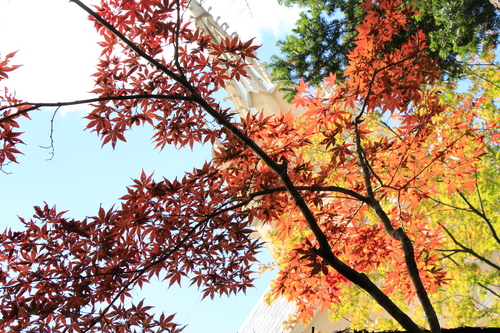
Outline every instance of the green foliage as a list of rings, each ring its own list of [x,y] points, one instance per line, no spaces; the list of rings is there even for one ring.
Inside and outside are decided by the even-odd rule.
[[[472,56],[464,57],[465,68],[470,72],[468,92],[458,94],[455,88],[447,84],[431,89],[440,89],[442,104],[450,106],[450,111],[464,100],[472,118],[463,118],[464,125],[472,126],[474,124],[486,139],[486,153],[477,164],[478,169],[475,173],[475,182],[463,188],[450,189],[450,181],[441,180],[436,186],[435,195],[421,202],[419,206],[423,216],[433,228],[443,228],[443,243],[439,247],[440,264],[447,268],[447,283],[429,291],[429,295],[434,305],[444,327],[481,326],[500,327],[500,195],[497,191],[500,187],[500,109],[500,71],[493,52],[482,49],[482,56]],[[348,286],[341,289],[338,303],[334,303],[328,310],[332,321],[347,319],[351,322],[351,329],[387,330],[402,329],[367,294],[357,287]],[[417,300],[406,308],[405,295],[395,289],[390,295],[397,305],[404,309],[420,325],[425,326],[425,315]],[[293,245],[306,236],[304,231],[296,228],[285,242],[276,235],[270,235],[273,243],[284,250],[277,255],[279,263]],[[310,146],[304,148],[311,159],[326,164],[330,155],[321,145],[322,139],[312,135]],[[391,273],[391,267],[380,263],[376,271],[367,273],[372,280],[381,281]],[[374,126],[368,128],[375,133],[390,135],[378,126],[384,119],[380,117],[366,120]],[[377,220],[374,215],[365,214],[364,222]],[[331,171],[330,177],[335,179],[335,169]],[[453,135],[443,129],[443,135]],[[470,142],[471,149],[478,143]]]
[[[360,25],[362,15],[361,0],[280,0],[282,4],[288,6],[297,5],[304,8],[292,34],[277,43],[283,53],[279,56],[274,56],[270,62],[273,78],[284,82],[284,90],[290,98],[295,91],[293,84],[302,78],[306,81],[316,85],[330,73],[342,74],[346,63],[346,56],[353,46],[353,42],[357,34],[355,27]],[[429,39],[429,49],[431,56],[438,58],[439,67],[443,72],[444,77],[456,78],[463,74],[465,64],[460,60],[465,54],[478,52],[481,42],[489,48],[497,45],[500,22],[499,14],[488,0],[406,0],[414,4],[414,10],[418,11],[415,21],[408,26],[408,31],[402,31],[399,38],[392,40],[393,47],[398,47],[411,35],[415,34],[418,30],[423,30]]]
[[[434,198],[433,207],[429,209],[429,215],[435,223],[445,226],[447,235],[442,251],[450,280],[448,285],[431,296],[449,326],[461,326],[475,324],[485,320],[492,326],[497,326],[500,322],[500,296],[498,286],[500,282],[500,275],[498,255],[498,249],[500,245],[492,234],[498,232],[499,199],[498,190],[500,185],[499,172],[498,148],[492,147],[497,153],[488,155],[484,158],[482,167],[476,174],[477,179],[476,190],[469,193],[458,192],[451,195]],[[491,266],[489,262],[497,266]]]
[[[487,153],[483,158],[475,175],[476,183],[472,189],[434,197],[428,204],[428,215],[436,224],[444,225],[447,237],[443,245],[444,262],[448,268],[448,275],[451,279],[448,285],[437,293],[431,296],[450,326],[463,326],[487,321],[490,326],[500,326],[500,262],[499,257],[500,239],[497,235],[500,231],[500,196],[498,192],[500,185],[500,150],[498,144],[500,113],[498,106],[500,95],[500,77],[497,64],[494,63],[495,53],[485,51],[482,57],[470,57],[466,59],[472,74],[468,91],[462,94],[457,94],[451,89],[443,89],[442,98],[446,104],[455,101],[459,98],[469,98],[479,118],[478,122],[488,143]]]

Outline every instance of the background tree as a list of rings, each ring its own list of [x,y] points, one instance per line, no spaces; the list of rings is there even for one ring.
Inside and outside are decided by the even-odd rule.
[[[95,99],[62,103],[32,103],[19,101],[5,90],[0,122],[3,162],[14,161],[21,142],[17,119],[42,107],[58,107],[91,102],[95,108],[86,116],[88,127],[113,147],[125,138],[126,131],[140,125],[150,126],[156,146],[191,146],[195,143],[217,142],[214,160],[179,180],[157,179],[143,172],[126,191],[118,208],[99,208],[95,215],[77,221],[47,205],[36,207],[33,220],[22,219],[25,231],[6,231],[2,234],[1,311],[0,327],[4,329],[89,332],[180,331],[172,316],[154,316],[147,305],[128,303],[132,290],[159,276],[171,285],[187,279],[203,290],[205,296],[236,293],[252,286],[251,269],[260,242],[251,238],[248,223],[255,219],[272,224],[283,238],[295,227],[308,229],[280,270],[275,290],[299,301],[298,317],[307,320],[316,307],[331,307],[338,299],[341,287],[357,285],[377,301],[403,328],[416,333],[422,330],[389,295],[396,291],[405,292],[407,302],[419,298],[429,326],[434,333],[442,331],[427,292],[446,282],[436,251],[441,239],[440,228],[431,228],[418,203],[438,191],[438,182],[470,192],[475,163],[483,153],[483,136],[473,123],[463,124],[463,116],[475,118],[472,103],[448,107],[440,102],[438,91],[423,89],[440,77],[433,60],[426,53],[426,38],[422,32],[412,35],[397,49],[386,43],[404,31],[414,12],[396,0],[364,3],[365,15],[345,72],[348,80],[337,85],[335,75],[327,76],[325,90],[311,90],[303,81],[298,87],[296,103],[308,108],[302,119],[285,112],[267,117],[253,112],[241,118],[222,108],[212,95],[228,81],[245,75],[245,59],[253,57],[256,47],[235,37],[216,44],[182,21],[183,2],[117,2],[104,0],[95,12],[78,0],[72,1],[95,19],[97,30],[103,37],[101,58],[97,67]],[[318,137],[328,156],[326,164],[313,160],[307,150],[313,137]],[[393,136],[377,135],[372,120],[390,116],[395,122],[388,127]],[[15,68],[9,64],[12,53],[0,63],[1,77]],[[392,272],[381,280],[372,274],[383,266]]]
[[[471,115],[462,120],[470,125],[474,123],[486,138],[486,154],[475,164],[481,168],[474,172],[473,185],[468,192],[449,185],[453,178],[447,181],[442,180],[435,182],[439,189],[427,199],[422,198],[421,204],[422,214],[432,228],[443,227],[444,233],[436,250],[443,258],[440,262],[446,270],[448,279],[445,285],[436,288],[430,296],[444,325],[449,327],[485,325],[498,326],[500,318],[499,305],[500,305],[498,251],[499,242],[498,233],[498,181],[499,177],[498,146],[498,107],[499,89],[498,66],[495,62],[495,52],[489,51],[480,56],[470,56],[464,59],[471,70],[469,85],[464,93],[464,88],[460,87],[461,93],[456,92],[457,87],[444,84],[432,87],[431,90],[439,89],[441,99],[445,105],[452,105],[462,100],[474,105]],[[346,287],[341,290],[340,302],[333,305],[329,312],[332,322],[347,318],[353,329],[395,330],[398,326],[395,321],[383,315],[383,310],[376,303],[357,288]],[[278,252],[278,265],[287,265],[288,252],[307,234],[306,230],[296,227],[290,233],[284,242],[287,246],[280,246],[283,242],[283,237],[274,231],[270,236]],[[320,143],[322,136],[312,138],[313,144],[305,148],[312,159],[321,164],[328,164],[329,155]],[[372,118],[372,125],[375,131],[389,137],[394,134],[391,119]],[[392,267],[379,265],[373,275],[374,279],[382,279],[391,273]],[[392,296],[401,306],[405,306],[405,293],[394,291]],[[408,310],[413,318],[425,318],[421,308],[413,307]],[[451,136],[455,135],[442,128],[442,135]]]
[[[283,82],[284,88],[290,98],[295,92],[294,86],[301,78],[316,85],[331,72],[342,75],[348,60],[347,56],[352,49],[357,33],[356,28],[363,18],[361,4],[362,0],[282,0],[279,2],[286,6],[299,5],[303,10],[290,36],[279,42],[282,54],[272,58],[270,66],[274,78]],[[477,53],[481,44],[488,48],[497,46],[500,23],[499,12],[489,0],[468,0],[464,1],[444,0],[405,1],[413,5],[415,10],[419,12],[406,31],[401,31],[399,35],[387,43],[396,48],[405,42],[406,38],[422,29],[429,39],[429,56],[438,58],[438,68],[443,71],[444,77],[456,78],[463,74],[465,66],[461,58],[469,53]]]
[[[495,52],[489,51],[480,56],[471,56],[467,59],[472,73],[467,91],[458,94],[450,87],[442,87],[442,98],[446,103],[461,98],[481,98],[477,104],[475,120],[467,118],[463,121],[475,121],[488,139],[486,148],[488,152],[480,162],[481,168],[474,173],[475,182],[473,191],[466,193],[457,189],[451,193],[432,196],[428,204],[428,213],[435,222],[443,226],[447,239],[441,250],[445,257],[451,274],[464,276],[451,282],[449,288],[443,290],[439,302],[443,302],[452,295],[461,300],[459,308],[453,301],[445,305],[448,316],[455,325],[466,322],[476,322],[488,320],[497,326],[500,301],[499,287],[500,283],[500,267],[498,263],[498,249],[500,242],[498,235],[498,210],[499,162],[498,139],[500,135],[498,125],[499,121],[498,100],[500,96],[498,66],[495,62]]]

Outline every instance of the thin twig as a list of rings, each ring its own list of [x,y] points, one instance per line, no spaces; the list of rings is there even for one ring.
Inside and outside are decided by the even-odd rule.
[[[53,135],[54,129],[54,120],[57,113],[60,107],[57,107],[53,114],[51,119],[50,134],[50,145],[48,146],[41,146],[41,145],[38,147],[45,149],[51,149],[51,151],[49,154],[50,156],[51,157],[46,160],[48,161],[52,160],[55,154],[54,143]]]
[[[480,216],[487,225],[493,237],[498,244],[500,244],[500,239],[492,223],[484,213],[479,211],[478,209],[474,207],[470,201],[465,197],[462,192],[458,191],[457,191],[459,195],[465,202],[469,207],[471,211],[475,213],[476,215]]]
[[[483,284],[479,282],[478,285],[490,292],[497,297],[500,298],[500,295],[487,286],[486,286]]]
[[[500,266],[494,263],[483,256],[482,256],[470,248],[467,247],[457,240],[453,234],[443,225],[441,225],[443,229],[452,240],[455,244],[461,248],[461,250],[455,250],[462,252],[470,254],[478,259],[483,262],[500,271]]]

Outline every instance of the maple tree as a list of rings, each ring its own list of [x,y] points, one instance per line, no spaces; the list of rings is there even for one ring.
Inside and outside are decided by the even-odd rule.
[[[126,139],[126,132],[137,126],[150,126],[156,148],[211,143],[214,147],[214,160],[176,180],[158,179],[143,172],[126,191],[118,208],[101,209],[94,215],[78,221],[48,205],[36,207],[33,220],[22,219],[25,231],[6,230],[1,237],[1,328],[15,331],[90,332],[178,332],[183,329],[175,324],[173,316],[154,316],[143,302],[130,304],[131,291],[158,276],[172,285],[186,278],[203,290],[204,297],[241,292],[252,285],[251,270],[261,242],[250,237],[252,220],[272,225],[278,238],[285,240],[296,229],[303,229],[280,268],[274,290],[298,302],[298,318],[306,321],[317,307],[330,308],[339,301],[341,289],[355,284],[365,291],[410,333],[422,330],[389,295],[403,293],[407,302],[420,301],[432,332],[440,332],[440,323],[427,293],[447,282],[438,251],[443,235],[441,228],[434,227],[424,215],[419,202],[445,189],[474,190],[473,173],[479,168],[475,164],[484,153],[484,135],[472,122],[464,123],[462,118],[474,119],[474,104],[466,102],[449,107],[441,102],[437,89],[427,89],[439,76],[434,60],[427,55],[426,37],[420,30],[395,50],[388,43],[404,29],[414,14],[411,8],[395,0],[367,1],[363,6],[365,14],[341,84],[332,73],[325,81],[325,89],[311,89],[302,80],[294,103],[307,109],[301,118],[285,112],[266,117],[258,112],[239,116],[220,106],[213,96],[227,81],[245,76],[245,59],[254,58],[257,47],[234,36],[217,44],[182,19],[185,1],[130,1],[104,0],[94,11],[78,0],[71,0],[90,15],[102,37],[102,52],[95,75],[95,98],[82,101],[35,104],[19,100],[5,89],[0,112],[1,165],[16,160],[22,138],[17,120],[42,107],[58,107],[92,102],[87,127],[112,146]],[[16,68],[10,64],[13,53],[0,62],[0,79]],[[325,151],[322,159],[312,159],[311,146]],[[376,126],[383,119],[384,129]]]
[[[456,325],[478,322],[487,318],[492,325],[498,325],[498,310],[500,298],[496,286],[500,283],[498,273],[500,269],[497,257],[497,249],[499,244],[497,223],[498,209],[498,144],[499,130],[498,125],[499,115],[498,108],[499,88],[498,65],[493,51],[487,48],[479,55],[470,55],[466,59],[472,69],[468,89],[457,94],[452,87],[443,86],[441,98],[447,103],[462,98],[473,100],[479,97],[481,101],[474,106],[476,117],[465,121],[475,121],[477,127],[485,134],[487,154],[478,164],[482,167],[474,173],[474,186],[469,193],[457,189],[448,195],[441,194],[432,196],[427,204],[428,213],[436,223],[443,225],[447,240],[440,249],[445,256],[450,276],[461,276],[452,280],[446,288],[435,295],[436,303],[445,308],[449,321]],[[460,295],[460,306],[448,301],[451,295]]]
[[[342,74],[349,59],[347,56],[352,47],[357,34],[356,28],[363,20],[362,9],[358,5],[364,2],[360,0],[282,0],[278,1],[285,6],[299,6],[302,11],[291,34],[278,42],[282,54],[272,57],[270,64],[273,76],[282,82],[282,90],[292,96],[295,91],[294,84],[302,78],[316,85],[330,72]],[[493,46],[498,45],[498,32],[500,25],[498,6],[492,1],[484,0],[412,0],[404,2],[414,5],[418,13],[406,31],[401,31],[399,36],[389,42],[395,47],[399,47],[409,35],[421,30],[428,36],[430,54],[438,59],[438,66],[441,71],[442,78],[447,80],[462,77],[467,70],[467,66],[462,57],[471,52],[476,53],[482,44]]]
[[[445,84],[433,85],[430,89],[439,90],[440,99],[447,105],[452,106],[460,100],[473,104],[470,115],[462,120],[474,125],[485,137],[485,141],[480,142],[489,153],[474,163],[479,167],[473,174],[467,192],[446,182],[436,182],[437,190],[427,198],[420,198],[420,214],[426,218],[429,227],[440,226],[444,237],[440,237],[440,243],[434,247],[434,253],[440,253],[442,268],[446,269],[448,279],[444,285],[436,287],[429,296],[436,309],[442,324],[449,327],[499,325],[499,313],[500,299],[498,289],[499,282],[498,265],[498,181],[498,106],[499,90],[498,65],[495,61],[495,53],[490,50],[477,55],[469,55],[469,67],[475,67],[468,91],[456,93],[457,87]],[[383,315],[383,309],[359,289],[344,285],[339,292],[339,301],[327,309],[330,321],[337,322],[343,319],[348,319],[351,329],[398,330],[398,323]],[[275,232],[271,232],[270,239],[277,251],[278,265],[286,265],[288,253],[307,232],[302,228],[296,228],[284,239]],[[396,289],[390,294],[396,303],[401,306],[421,325],[425,325],[425,318],[421,308],[413,306],[407,307],[405,300],[408,295]],[[330,157],[320,145],[320,137],[316,137],[307,149],[312,159],[320,163],[324,163]],[[392,273],[393,267],[380,265],[370,275],[376,280],[383,280],[385,276]],[[390,136],[386,120],[374,117],[371,125],[375,130]],[[267,297],[270,302],[273,298],[272,291]],[[444,131],[443,135],[454,135]],[[308,301],[303,297],[302,302]],[[287,246],[280,246],[283,242]]]

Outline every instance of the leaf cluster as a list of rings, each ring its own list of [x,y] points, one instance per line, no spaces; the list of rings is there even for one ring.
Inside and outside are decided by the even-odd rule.
[[[433,227],[421,208],[421,200],[458,189],[470,191],[479,158],[484,155],[484,134],[473,103],[457,100],[453,108],[442,103],[438,89],[426,89],[440,77],[434,59],[428,57],[426,35],[420,31],[410,34],[413,10],[396,0],[366,2],[354,45],[348,55],[342,82],[332,73],[324,79],[324,88],[313,88],[301,80],[294,102],[305,110],[301,116],[282,112],[270,115],[250,112],[240,117],[221,107],[212,95],[230,81],[246,76],[246,59],[253,58],[256,47],[233,36],[217,43],[182,20],[183,1],[123,1],[105,0],[94,11],[77,0],[72,1],[90,14],[102,38],[102,51],[94,78],[96,99],[84,101],[32,104],[11,99],[3,99],[0,134],[8,133],[15,119],[45,106],[56,107],[91,102],[94,108],[87,116],[88,128],[113,147],[135,126],[150,126],[155,146],[193,147],[194,143],[214,144],[214,160],[179,179],[157,179],[143,172],[126,190],[118,207],[102,209],[82,220],[71,219],[47,204],[36,207],[33,219],[23,219],[24,231],[6,230],[1,236],[0,329],[63,332],[177,332],[182,329],[168,316],[155,317],[144,303],[128,304],[132,291],[157,277],[172,285],[188,280],[202,290],[205,297],[234,294],[253,286],[252,265],[262,242],[251,237],[251,224],[271,225],[278,240],[287,243],[274,288],[275,295],[283,294],[298,304],[297,318],[306,322],[317,308],[331,309],[342,300],[344,290],[356,284],[410,332],[422,332],[415,320],[405,314],[397,295],[402,295],[406,304],[418,298],[433,332],[440,333],[439,323],[427,293],[448,282],[437,251],[443,242],[442,229]],[[408,37],[396,47],[390,43],[401,35]],[[5,148],[10,142],[0,135]]]
[[[342,75],[348,62],[348,54],[353,48],[353,42],[357,35],[356,27],[360,25],[363,18],[360,0],[330,0],[326,1],[308,0],[288,0],[280,2],[287,6],[297,5],[303,9],[291,35],[278,42],[281,53],[273,57],[270,63],[273,77],[284,83],[284,89],[289,99],[295,93],[294,86],[301,78],[317,86],[330,72]],[[461,58],[469,53],[477,53],[482,47],[493,48],[497,45],[500,22],[499,13],[488,0],[468,0],[464,1],[442,0],[405,1],[412,5],[417,14],[411,23],[388,43],[394,48],[398,48],[410,36],[421,30],[429,37],[428,56],[438,59],[438,67],[444,78],[454,79],[463,75],[465,69]]]

